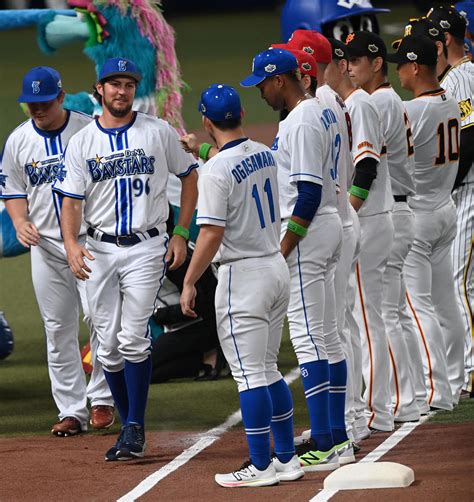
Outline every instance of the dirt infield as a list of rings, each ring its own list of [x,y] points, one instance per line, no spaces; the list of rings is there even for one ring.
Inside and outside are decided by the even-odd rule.
[[[115,432],[104,435],[85,435],[69,438],[42,437],[0,440],[0,455],[2,467],[1,501],[79,501],[90,500],[113,501],[123,496],[149,475],[167,464],[198,439],[196,433],[149,433],[146,458],[138,461],[106,463],[102,457],[115,438]],[[450,425],[427,424],[419,427],[380,460],[404,463],[414,469],[416,481],[411,488],[400,489],[340,492],[330,500],[399,501],[442,501],[471,502],[474,498],[474,486],[472,475],[474,464],[472,441],[474,434],[474,423]],[[267,488],[223,489],[215,484],[213,477],[215,472],[226,472],[235,468],[246,458],[246,447],[243,433],[239,430],[230,432],[166,478],[140,499],[144,501],[160,500],[191,501],[225,500],[230,502],[246,500],[259,501],[305,501],[317,494],[323,487],[324,474],[309,473],[300,481]],[[362,443],[363,448],[357,457],[361,458],[387,438],[389,434],[377,434]]]

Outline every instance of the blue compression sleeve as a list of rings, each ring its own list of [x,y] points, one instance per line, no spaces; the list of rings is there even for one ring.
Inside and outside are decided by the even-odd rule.
[[[306,181],[298,181],[297,183],[298,197],[293,212],[294,215],[308,221],[312,221],[316,213],[321,201],[322,191],[322,186],[318,184]]]

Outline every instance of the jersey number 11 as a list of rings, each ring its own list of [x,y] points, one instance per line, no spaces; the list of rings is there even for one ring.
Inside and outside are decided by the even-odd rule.
[[[252,196],[255,201],[260,222],[261,228],[265,228],[266,224],[262,206],[259,193],[258,188],[255,183],[252,188]],[[271,183],[269,178],[266,178],[264,185],[264,190],[267,196],[269,208],[271,222],[274,223],[275,221],[275,214]]]

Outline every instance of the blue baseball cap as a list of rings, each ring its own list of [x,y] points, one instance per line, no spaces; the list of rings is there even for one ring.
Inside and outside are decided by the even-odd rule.
[[[216,121],[230,120],[240,118],[242,109],[239,95],[233,87],[222,84],[212,84],[207,89],[202,92],[200,102],[197,110],[210,119]]]
[[[250,75],[239,83],[244,87],[251,87],[259,84],[269,77],[280,74],[285,73],[298,68],[298,63],[296,57],[290,52],[284,49],[269,49],[256,55],[253,60],[252,69],[252,74]]]
[[[23,80],[22,94],[18,97],[18,102],[23,103],[45,102],[54,100],[59,95],[62,90],[62,86],[60,74],[54,69],[50,67],[40,67],[31,68],[24,77]]]
[[[142,75],[133,61],[123,58],[111,58],[106,60],[102,66],[99,77],[99,81],[102,81],[113,76],[122,77],[126,76],[134,78],[138,82],[142,79]]]

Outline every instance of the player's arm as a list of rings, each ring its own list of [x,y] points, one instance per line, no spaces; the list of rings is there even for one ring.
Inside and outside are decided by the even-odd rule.
[[[180,302],[183,314],[194,318],[198,316],[194,310],[197,294],[195,285],[211,263],[221,244],[225,230],[225,226],[209,225],[202,225],[197,240],[194,252],[184,280]]]
[[[349,191],[350,195],[349,199],[351,204],[357,212],[369,195],[369,192],[373,182],[377,175],[377,168],[378,162],[373,157],[366,157],[355,164],[355,173],[352,185]]]
[[[288,223],[287,230],[281,242],[281,252],[285,260],[303,237],[304,238],[307,232],[307,229],[311,223],[316,213],[321,201],[322,189],[321,185],[307,181],[297,181],[298,197],[291,217]]]
[[[84,261],[84,256],[93,261],[94,258],[87,249],[79,244],[78,239],[82,218],[82,200],[65,196],[62,203],[61,216],[61,229],[69,266],[75,277],[81,280],[85,280],[89,278],[89,274],[91,270]]]
[[[31,245],[35,246],[39,243],[40,237],[38,230],[32,222],[28,218],[28,204],[26,198],[20,197],[22,198],[13,198],[5,199],[5,206],[16,231],[16,236],[18,240],[23,246],[28,247]]]
[[[180,139],[181,144],[186,152],[191,153],[197,157],[201,158],[204,162],[216,155],[219,151],[217,147],[213,146],[208,143],[200,143],[197,139],[196,135],[191,133],[183,136]]]
[[[460,138],[460,151],[458,171],[456,178],[454,183],[453,190],[459,187],[472,165],[474,160],[474,123],[471,126],[461,129]]]

